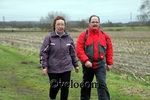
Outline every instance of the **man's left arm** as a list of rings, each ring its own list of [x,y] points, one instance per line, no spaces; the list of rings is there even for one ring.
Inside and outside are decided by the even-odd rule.
[[[114,62],[113,59],[113,47],[112,42],[110,36],[106,34],[106,35],[107,40],[106,38],[107,42],[106,57],[106,63],[107,65],[106,64],[107,68],[108,72],[111,68],[112,70],[112,66]]]

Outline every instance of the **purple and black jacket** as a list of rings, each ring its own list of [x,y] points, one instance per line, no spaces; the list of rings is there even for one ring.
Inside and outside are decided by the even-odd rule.
[[[48,73],[61,73],[73,70],[73,66],[76,67],[78,67],[78,62],[76,57],[75,48],[74,42],[70,35],[65,31],[65,35],[64,33],[61,37],[54,32],[56,31],[52,31],[50,35],[46,36],[41,47],[40,52],[40,62],[41,66],[43,69],[46,68],[48,69]]]

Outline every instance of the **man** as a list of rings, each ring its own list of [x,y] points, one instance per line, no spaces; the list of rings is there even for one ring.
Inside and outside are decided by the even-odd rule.
[[[110,96],[107,88],[106,81],[106,70],[108,71],[112,68],[111,66],[113,63],[113,51],[111,39],[107,33],[100,30],[100,19],[98,16],[94,15],[93,15],[89,18],[89,22],[88,31],[84,31],[79,35],[76,46],[76,52],[79,59],[81,60],[83,69],[83,84],[81,88],[81,100],[90,100],[91,86],[88,86],[90,85],[86,83],[91,83],[93,80],[94,75],[96,76],[96,80],[98,85],[97,89],[98,93],[98,96],[99,100],[110,100]]]

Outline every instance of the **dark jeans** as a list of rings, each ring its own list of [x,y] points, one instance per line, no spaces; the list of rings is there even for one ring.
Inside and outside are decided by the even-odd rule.
[[[69,86],[70,79],[71,73],[71,71],[66,72],[57,74],[59,73],[48,73],[49,78],[50,82],[50,84],[49,97],[52,99],[56,99],[57,94],[60,88],[61,90],[60,100],[68,100]]]
[[[105,66],[101,66],[97,68],[96,69],[83,67],[83,84],[84,84],[82,88],[81,86],[81,100],[90,100],[91,90],[91,88],[95,88],[91,86],[94,86],[92,85],[88,86],[90,85],[86,83],[92,83],[94,76],[95,74],[96,78],[97,84],[96,86],[98,87],[96,87],[98,92],[98,100],[110,100],[110,96],[106,85],[106,68]]]

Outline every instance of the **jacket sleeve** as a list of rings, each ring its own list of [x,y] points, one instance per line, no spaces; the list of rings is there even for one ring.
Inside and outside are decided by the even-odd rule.
[[[40,64],[43,69],[47,68],[48,66],[48,61],[49,55],[50,45],[49,47],[50,43],[49,36],[46,36],[41,47],[40,52]]]
[[[107,43],[106,56],[106,61],[107,65],[113,65],[113,48],[111,39],[109,35],[105,33],[105,35]]]
[[[85,31],[83,32],[82,32],[79,36],[77,40],[76,46],[76,50],[77,56],[81,61],[82,62],[84,63],[89,60],[89,59],[85,53],[84,48],[85,47],[84,44],[85,33],[86,35]]]
[[[70,46],[70,54],[72,61],[72,63],[74,67],[78,67],[78,61],[76,57],[75,45],[73,39],[71,37],[72,41],[72,42]]]

